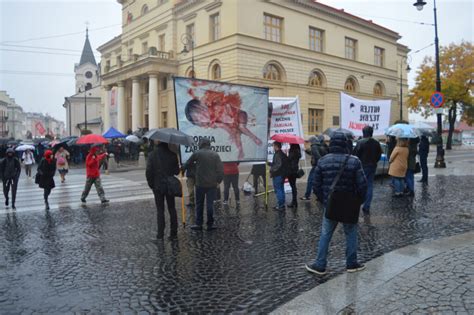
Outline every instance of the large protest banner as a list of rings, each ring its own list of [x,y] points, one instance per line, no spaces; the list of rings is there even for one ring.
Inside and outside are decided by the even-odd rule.
[[[118,128],[117,108],[118,100],[117,89],[118,88],[114,87],[107,91],[108,95],[108,101],[109,103],[105,106],[109,106],[110,120],[110,125],[111,127]]]
[[[274,152],[272,144],[274,142],[270,139],[273,135],[286,133],[304,137],[303,128],[301,118],[300,106],[298,97],[271,97],[269,101],[270,102],[271,120],[270,119],[268,150],[267,157],[268,161],[272,161]],[[282,149],[286,153],[289,149],[289,144],[283,144]],[[303,151],[302,157],[305,156]]]
[[[193,136],[196,146],[181,146],[181,161],[186,161],[194,151],[198,149],[198,143],[203,137],[210,140],[212,149],[219,154],[223,162],[265,161],[266,156],[268,125],[268,89],[227,83],[203,80],[179,77],[174,77],[174,84],[178,130]]]
[[[340,105],[341,115],[341,127],[350,130],[357,136],[362,136],[362,129],[368,125],[373,127],[374,131],[373,136],[379,136],[384,135],[385,129],[389,127],[390,122],[391,100],[365,100],[357,99],[341,92],[341,101]]]

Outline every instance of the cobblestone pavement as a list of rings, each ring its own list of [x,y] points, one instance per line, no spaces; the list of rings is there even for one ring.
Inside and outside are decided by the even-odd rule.
[[[411,268],[399,275],[393,280],[388,282],[374,295],[365,297],[345,308],[338,314],[460,314],[474,314],[474,245],[451,250],[433,257]]]
[[[243,197],[242,209],[228,208],[217,211],[218,231],[193,233],[188,229],[180,229],[177,241],[156,242],[151,239],[156,234],[155,209],[151,200],[117,203],[112,202],[109,206],[91,205],[82,208],[60,206],[59,210],[15,212],[9,211],[0,214],[0,314],[13,314],[24,312],[54,313],[77,312],[85,313],[136,312],[268,312],[308,290],[344,272],[344,235],[339,227],[335,233],[330,251],[328,274],[322,277],[313,276],[304,271],[303,264],[313,259],[321,222],[321,211],[315,203],[300,203],[300,208],[280,213],[265,209],[251,197]],[[474,224],[472,190],[473,176],[438,176],[430,178],[430,185],[426,187],[417,185],[416,198],[391,200],[387,179],[383,185],[376,184],[371,217],[361,219],[359,257],[362,263],[395,249],[424,240],[453,235],[473,230]]]

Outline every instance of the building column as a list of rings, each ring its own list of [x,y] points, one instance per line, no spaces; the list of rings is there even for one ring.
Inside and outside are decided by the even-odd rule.
[[[109,93],[111,89],[110,86],[104,86],[103,89],[103,98],[102,98],[104,103],[103,106],[103,115],[102,113],[103,118],[103,122],[104,132],[108,130],[110,127],[110,104]]]
[[[143,115],[141,98],[140,91],[140,82],[138,78],[134,78],[132,82],[132,131],[136,131],[139,127],[143,127],[142,124],[142,115]]]
[[[127,125],[127,121],[126,117],[127,113],[125,103],[125,90],[124,83],[125,82],[122,81],[118,82],[117,95],[117,105],[118,103],[117,110],[118,130],[123,133],[126,134],[128,130]]]
[[[149,125],[149,129],[158,128],[159,128],[159,121],[158,98],[158,76],[155,74],[153,74],[149,76],[149,102],[148,109]]]

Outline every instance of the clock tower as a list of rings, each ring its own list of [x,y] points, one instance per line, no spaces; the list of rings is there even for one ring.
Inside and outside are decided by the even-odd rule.
[[[75,64],[75,92],[78,93],[83,91],[84,87],[88,90],[92,89],[100,84],[99,77],[99,70],[89,41],[88,34],[88,29],[86,29],[86,38],[79,64]]]

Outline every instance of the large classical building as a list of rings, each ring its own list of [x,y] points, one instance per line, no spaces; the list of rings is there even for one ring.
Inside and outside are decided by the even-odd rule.
[[[403,79],[403,89],[407,91],[405,64],[408,48],[398,43],[400,34],[371,22],[313,0],[117,0],[122,6],[122,34],[99,47],[101,55],[103,121],[105,129],[114,124],[122,133],[130,129],[176,126],[176,118],[172,77],[194,75],[198,78],[269,87],[271,96],[299,96],[305,132],[312,134],[320,132],[327,128],[339,125],[340,109],[340,92],[344,91],[356,97],[366,99],[392,99],[392,121],[399,119],[399,102],[400,74]],[[404,119],[409,115],[404,107]]]
[[[96,62],[92,48],[89,39],[87,29],[86,32],[86,37],[83,49],[79,63],[74,65],[75,79],[75,94],[69,97],[65,97],[65,101],[63,105],[66,110],[67,134],[70,135],[80,136],[84,129],[90,130],[92,133],[101,134],[103,129],[101,114],[101,92],[99,68]]]

